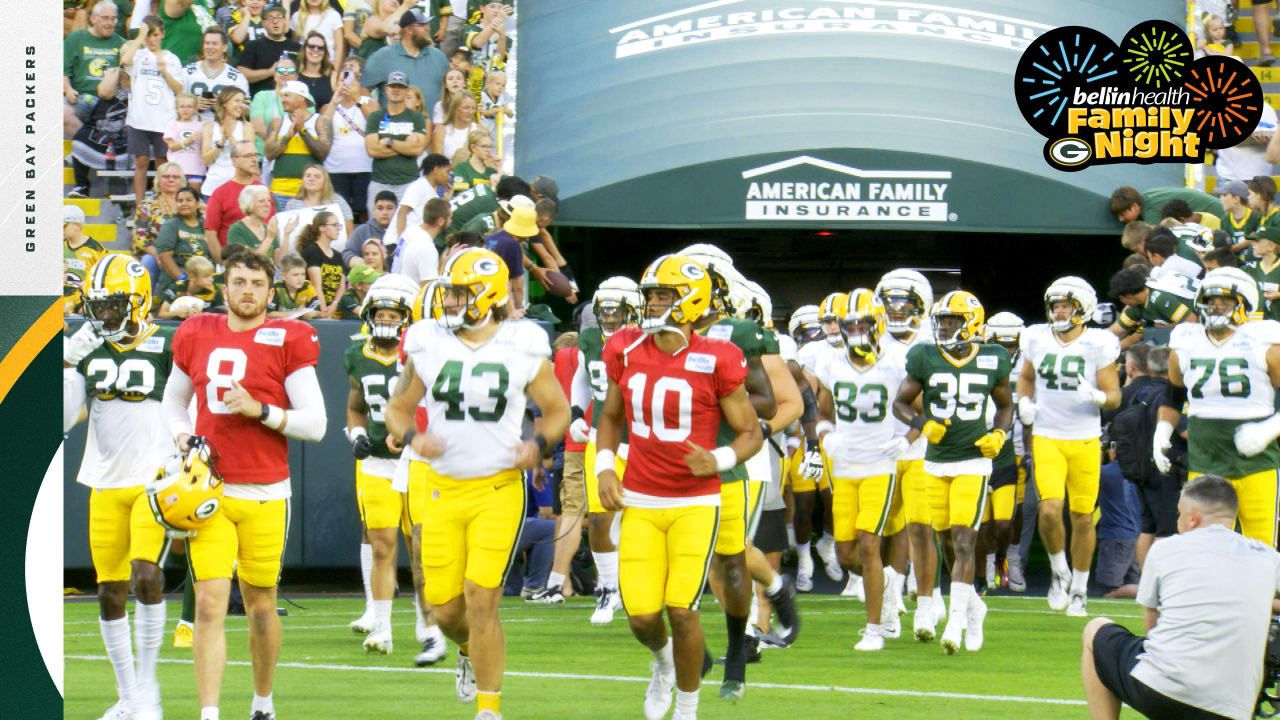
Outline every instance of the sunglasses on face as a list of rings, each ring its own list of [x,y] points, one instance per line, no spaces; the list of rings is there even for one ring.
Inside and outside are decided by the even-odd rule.
[[[308,44],[306,47],[307,50],[324,51],[327,49],[324,45],[316,45]]]
[[[291,75],[296,73],[296,69],[292,68],[279,68],[275,71],[279,74],[287,75]]]

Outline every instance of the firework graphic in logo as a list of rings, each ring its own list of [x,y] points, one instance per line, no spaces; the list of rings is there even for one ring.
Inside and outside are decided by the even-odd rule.
[[[1251,135],[1260,117],[1263,99],[1260,86],[1249,69],[1237,61],[1223,56],[1210,56],[1197,61],[1191,69],[1184,88],[1190,93],[1191,106],[1196,109],[1189,129],[1201,136],[1208,147],[1231,147]]]
[[[1126,36],[1121,44],[1122,61],[1133,82],[1138,85],[1157,90],[1181,83],[1191,66],[1193,59],[1191,44],[1185,32],[1171,23],[1163,21],[1147,21],[1135,26]]]
[[[1030,124],[1041,134],[1053,135],[1065,120],[1065,108],[1071,101],[1077,88],[1090,92],[1097,90],[1108,81],[1115,83],[1121,69],[1116,44],[1100,32],[1089,28],[1072,26],[1055,29],[1038,39],[1023,55],[1015,74],[1015,95],[1020,109]]]

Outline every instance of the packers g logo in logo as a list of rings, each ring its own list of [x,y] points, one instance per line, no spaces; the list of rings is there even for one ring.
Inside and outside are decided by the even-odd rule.
[[[980,303],[977,298],[971,295],[967,295],[965,299],[967,303],[970,307],[975,308],[980,307]]]
[[[125,269],[126,272],[130,277],[137,278],[147,274],[147,271],[144,266],[137,262],[131,260],[126,264]]]
[[[499,269],[499,263],[494,259],[487,257],[482,257],[475,262],[473,266],[473,270],[477,275],[484,276],[491,276],[497,274]]]
[[[699,280],[706,277],[706,273],[701,266],[694,262],[688,262],[680,267],[681,273],[687,278],[695,280]]]
[[[203,520],[208,518],[215,514],[219,508],[220,502],[218,498],[211,498],[200,504],[194,511],[193,514],[195,518]]]
[[[1062,167],[1073,167],[1087,163],[1092,156],[1092,149],[1088,142],[1076,137],[1065,137],[1047,145],[1045,151],[1047,161],[1052,165]]]

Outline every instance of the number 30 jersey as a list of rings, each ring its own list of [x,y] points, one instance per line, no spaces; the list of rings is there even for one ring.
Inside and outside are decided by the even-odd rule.
[[[172,364],[172,336],[175,328],[151,324],[132,345],[120,347],[105,341],[80,362],[74,370],[84,379],[83,392],[91,400],[85,451],[76,482],[94,488],[121,488],[141,485],[153,479],[156,470],[173,447],[171,437],[163,420],[160,403]]]
[[[744,383],[747,374],[746,359],[741,350],[727,341],[691,334],[688,346],[671,356],[656,348],[654,340],[638,328],[624,326],[610,337],[603,354],[608,379],[617,385],[623,397],[624,421],[629,430],[629,449],[627,469],[623,481],[627,504],[640,507],[674,507],[684,505],[719,505],[720,476],[699,477],[692,474],[684,460],[690,441],[709,451],[716,447],[717,432],[723,416],[718,402]]]
[[[237,382],[259,402],[286,409],[290,405],[284,385],[286,378],[294,372],[317,364],[319,352],[318,336],[311,326],[299,320],[275,318],[252,330],[235,332],[228,327],[226,315],[202,313],[189,318],[180,325],[173,338],[174,365],[192,379],[197,408],[195,433],[208,438],[217,454],[216,467],[227,484],[271,484],[289,479],[287,438],[253,418],[232,413],[223,402],[223,395]]]
[[[1085,328],[1081,334],[1069,343],[1062,343],[1048,324],[1039,324],[1026,328],[1021,334],[1019,343],[1022,357],[1036,373],[1034,398],[1037,409],[1033,435],[1060,440],[1081,440],[1098,438],[1101,434],[1100,410],[1092,401],[1078,394],[1077,389],[1081,376],[1096,387],[1098,370],[1116,362],[1120,352],[1119,340],[1111,331],[1095,328]]]
[[[833,396],[836,419],[836,429],[824,438],[823,447],[833,466],[833,474],[838,477],[852,479],[894,473],[897,460],[885,457],[881,450],[896,435],[897,425],[892,415],[892,403],[899,387],[906,375],[905,356],[900,350],[886,350],[871,367],[860,369],[855,367],[845,352],[830,355],[818,368],[817,377]]]
[[[962,361],[957,361],[946,355],[936,344],[919,344],[911,347],[906,358],[907,374],[921,384],[923,409],[927,419],[941,422],[950,421],[940,443],[927,445],[925,462],[950,463],[984,459],[974,442],[987,433],[985,410],[991,391],[1010,374],[1011,362],[1008,352],[998,345],[972,345],[970,355]]]
[[[1275,412],[1275,391],[1267,371],[1266,354],[1271,345],[1280,343],[1280,322],[1269,320],[1254,320],[1241,325],[1221,346],[1213,342],[1201,324],[1186,324],[1175,327],[1169,341],[1170,348],[1176,352],[1183,383],[1187,390],[1190,417],[1200,418],[1250,420],[1267,417]]]
[[[550,347],[546,333],[533,322],[522,320],[503,320],[493,337],[474,349],[432,320],[413,324],[405,333],[404,351],[426,388],[422,403],[427,412],[428,430],[444,440],[444,454],[428,461],[435,472],[457,480],[484,478],[515,467],[515,453],[523,441],[522,428],[526,405],[525,388],[550,356]],[[411,460],[427,461],[409,449]]]

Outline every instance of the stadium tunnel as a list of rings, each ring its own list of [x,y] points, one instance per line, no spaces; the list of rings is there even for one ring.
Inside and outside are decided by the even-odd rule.
[[[991,313],[1004,308],[1038,319],[1040,293],[1052,278],[1068,273],[1085,276],[1105,298],[1107,279],[1125,256],[1107,200],[1113,188],[1183,185],[1183,165],[1109,165],[1067,174],[1050,168],[1042,155],[1045,140],[1024,121],[1013,96],[1014,70],[1029,41],[1055,26],[1080,25],[1098,29],[1118,42],[1136,22],[1155,18],[1184,24],[1181,4],[1149,0],[1121,4],[967,1],[939,5],[892,1],[786,0],[662,0],[640,4],[546,0],[521,10],[520,127],[516,142],[516,174],[556,178],[561,191],[557,235],[586,290],[612,273],[637,277],[650,259],[693,242],[714,242],[730,253],[741,270],[771,291],[777,317],[833,291],[868,283],[895,266],[929,269],[938,291],[961,286],[978,294]]]

